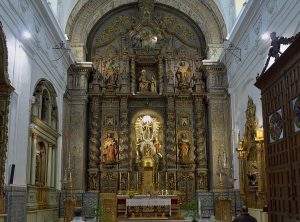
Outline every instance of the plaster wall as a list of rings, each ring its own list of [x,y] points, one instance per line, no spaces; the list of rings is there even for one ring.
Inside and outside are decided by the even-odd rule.
[[[52,13],[49,5],[43,1],[20,1],[14,0],[12,1],[0,1],[0,20],[3,25],[6,37],[8,50],[8,68],[9,78],[14,89],[11,98],[9,122],[9,137],[5,177],[5,182],[7,185],[11,163],[16,165],[14,181],[14,186],[25,187],[27,183],[26,177],[28,140],[31,102],[35,87],[40,79],[46,79],[51,82],[54,87],[57,94],[57,102],[59,117],[59,133],[62,134],[62,114],[63,96],[66,86],[67,70],[72,60],[67,53],[58,61],[53,61],[61,56],[61,52],[56,52],[52,49],[55,45],[64,40],[64,36],[60,29],[58,24]],[[57,188],[60,188],[61,157],[62,141],[60,136],[58,140],[57,175]]]
[[[260,97],[260,91],[254,85],[257,76],[262,70],[267,58],[270,40],[262,40],[262,34],[275,31],[278,35],[288,37],[293,35],[300,31],[300,0],[249,0],[245,6],[229,38],[229,42],[233,43],[235,50],[225,50],[222,56],[222,61],[226,64],[231,102],[232,124],[232,141],[231,145],[234,158],[234,170],[235,188],[239,188],[239,168],[236,149],[238,146],[238,135],[243,136],[245,120],[245,111],[247,106],[248,96],[252,97],[257,108],[257,119],[260,126],[262,126],[262,113]],[[241,53],[238,52],[240,48]]]

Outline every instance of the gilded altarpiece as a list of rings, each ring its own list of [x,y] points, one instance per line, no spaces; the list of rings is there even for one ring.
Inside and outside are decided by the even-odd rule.
[[[77,64],[74,70],[78,70],[78,74],[71,72],[69,76],[69,103],[73,106],[77,104],[82,106],[81,110],[88,123],[76,124],[79,137],[72,134],[73,127],[68,129],[70,133],[70,144],[77,144],[79,150],[88,149],[82,155],[86,162],[83,168],[86,173],[86,190],[93,192],[125,194],[132,193],[154,194],[166,190],[179,196],[184,200],[192,199],[196,192],[206,192],[214,187],[209,170],[210,149],[218,151],[220,147],[209,148],[209,104],[215,100],[208,101],[209,79],[214,73],[207,74],[207,66],[202,64],[206,56],[206,44],[201,30],[183,14],[173,9],[155,3],[151,0],[146,0],[118,9],[102,19],[95,26],[89,37],[87,46],[88,56],[91,60],[93,65],[86,69],[87,64]],[[222,139],[229,142],[229,137],[227,133]],[[81,176],[83,172],[78,164],[78,172]],[[78,185],[78,189],[81,189],[82,182],[77,181]],[[74,126],[72,118],[72,113],[70,126]],[[78,79],[77,87],[72,86]],[[221,126],[225,127],[225,122],[220,122]],[[73,145],[67,145],[71,150]],[[219,75],[225,76],[224,71]]]
[[[207,134],[207,123],[205,99],[205,70],[202,64],[202,60],[205,56],[205,44],[201,31],[190,25],[181,17],[175,14],[170,10],[156,5],[151,1],[143,1],[138,4],[118,12],[111,18],[99,23],[91,37],[90,56],[96,70],[89,79],[88,106],[89,121],[88,181],[88,190],[97,190],[104,193],[125,193],[129,191],[136,191],[140,193],[150,193],[163,190],[175,191],[184,194],[183,199],[191,199],[196,190],[208,190],[208,171],[206,138]]]

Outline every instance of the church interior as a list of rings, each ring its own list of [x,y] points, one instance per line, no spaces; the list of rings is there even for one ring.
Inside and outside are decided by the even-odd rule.
[[[275,222],[300,222],[300,0],[1,0],[0,5],[0,222],[64,222],[79,221],[102,222],[183,221],[220,222],[242,221]]]

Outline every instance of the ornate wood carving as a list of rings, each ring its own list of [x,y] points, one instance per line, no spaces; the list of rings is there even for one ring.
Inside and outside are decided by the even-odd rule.
[[[99,97],[95,96],[91,96],[93,97],[90,99],[91,119],[90,126],[91,126],[90,130],[89,147],[89,159],[88,164],[89,162],[88,176],[89,174],[88,183],[88,189],[91,190],[99,190],[99,177],[100,153],[100,141],[99,139],[101,135],[99,135],[100,123],[100,104]]]
[[[264,142],[266,154],[266,165],[267,195],[269,221],[276,222],[281,220],[288,221],[298,221],[300,217],[299,205],[300,207],[300,194],[299,190],[300,186],[300,141],[300,134],[298,128],[299,109],[296,102],[300,94],[300,71],[299,67],[300,59],[300,37],[298,34],[296,39],[289,47],[275,62],[267,71],[257,78],[256,86],[261,90],[262,106],[263,114]],[[274,113],[277,117],[273,119]],[[279,119],[277,114],[281,116]]]
[[[240,191],[246,205],[251,208],[258,208],[262,209],[266,203],[266,191],[265,174],[266,176],[265,167],[265,155],[263,142],[263,132],[258,129],[256,118],[256,107],[253,101],[249,96],[248,103],[246,114],[245,133],[239,144],[239,148],[237,150],[239,155],[240,165]]]

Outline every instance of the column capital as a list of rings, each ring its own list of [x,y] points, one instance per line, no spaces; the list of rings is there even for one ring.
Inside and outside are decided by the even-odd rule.
[[[87,90],[88,88],[88,81],[91,73],[95,70],[93,64],[90,62],[80,62],[71,65],[68,70],[68,89],[81,90]]]

